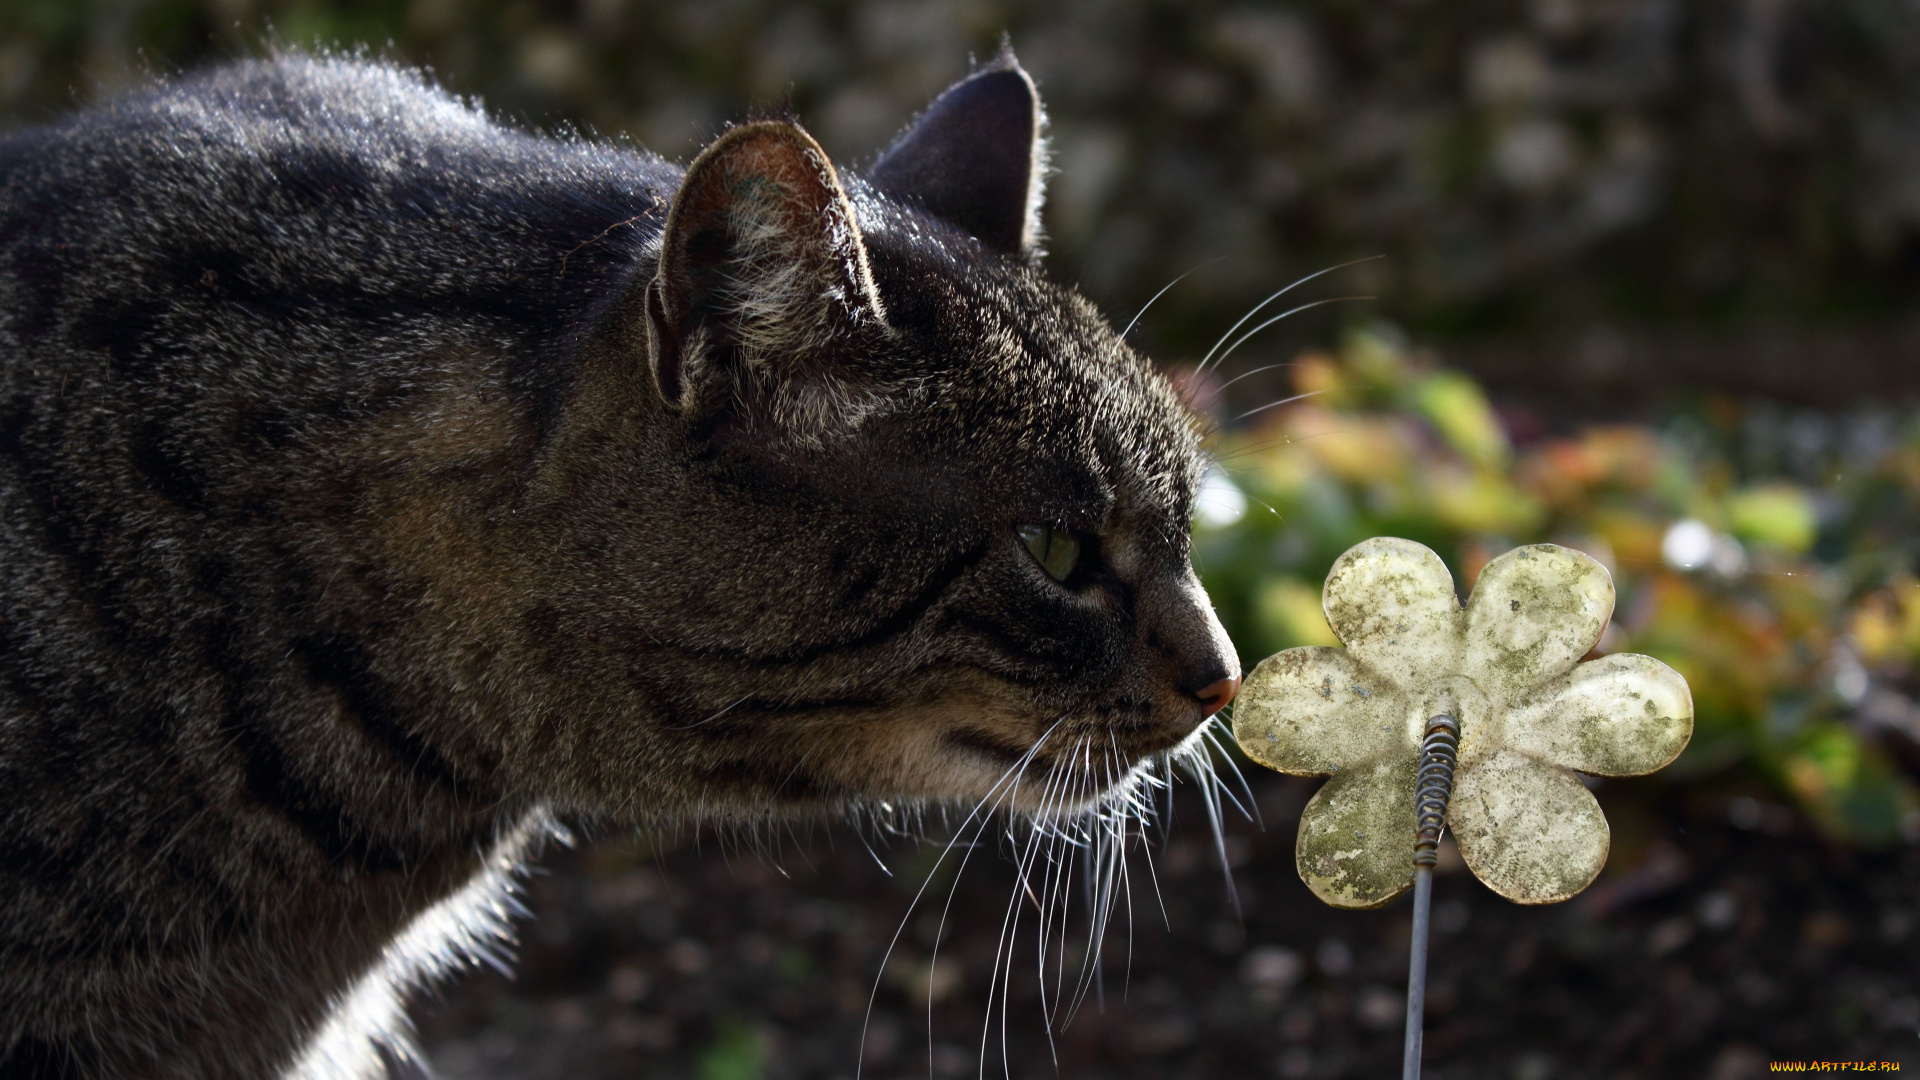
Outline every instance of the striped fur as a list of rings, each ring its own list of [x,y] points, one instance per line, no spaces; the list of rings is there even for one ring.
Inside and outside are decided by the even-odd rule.
[[[1238,667],[1188,567],[1186,524],[1201,462],[1191,424],[1164,382],[1079,295],[1046,281],[1029,250],[1036,184],[1015,185],[1021,206],[968,205],[1020,249],[981,240],[896,191],[837,173],[796,125],[754,124],[725,135],[691,170],[610,145],[515,132],[407,70],[356,60],[289,56],[214,69],[0,142],[0,1074],[89,1077],[373,1076],[406,1048],[405,989],[503,946],[514,867],[562,817],[640,826],[763,820],[978,798],[1049,729],[1124,765],[1189,741],[1202,713],[1193,689]],[[1090,538],[1094,557],[1063,586],[1042,574],[1013,531],[1023,521],[1070,527]],[[1076,762],[1039,755],[1035,769],[1090,800],[1119,774],[1069,779]]]

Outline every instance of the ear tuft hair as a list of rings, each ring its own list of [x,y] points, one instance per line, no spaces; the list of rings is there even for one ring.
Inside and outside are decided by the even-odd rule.
[[[797,123],[775,120],[742,124],[721,135],[693,161],[673,201],[663,231],[659,270],[647,289],[646,308],[653,373],[663,398],[677,407],[722,356],[731,356],[750,368],[787,369],[863,328],[885,328],[885,315],[871,276],[866,250],[850,202],[823,150]]]

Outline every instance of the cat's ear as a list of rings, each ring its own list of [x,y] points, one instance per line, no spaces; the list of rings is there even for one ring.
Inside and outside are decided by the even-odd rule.
[[[1039,222],[1046,168],[1045,119],[1037,89],[1005,43],[995,60],[945,91],[900,135],[874,166],[869,177],[874,186],[891,197],[919,206],[969,233],[991,250],[1035,257],[1040,240]]]
[[[698,367],[730,354],[749,364],[777,369],[814,358],[868,329],[885,329],[884,311],[874,286],[864,244],[848,197],[820,145],[795,123],[766,120],[735,127],[710,144],[690,166],[668,212],[657,273],[647,290],[646,308],[653,372],[660,391],[669,404],[681,405]]]

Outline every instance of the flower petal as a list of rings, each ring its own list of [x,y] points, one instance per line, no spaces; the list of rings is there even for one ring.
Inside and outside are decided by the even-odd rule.
[[[1651,773],[1670,763],[1687,746],[1692,730],[1693,709],[1688,685],[1681,675],[1656,659],[1638,654],[1616,654],[1576,666],[1571,672],[1542,686],[1505,715],[1505,746],[1541,760],[1596,775],[1627,776]]]
[[[1337,772],[1303,808],[1296,846],[1296,865],[1301,878],[1315,895],[1328,905],[1344,908],[1376,908],[1391,901],[1411,886],[1416,822],[1413,793],[1418,760],[1405,754],[1391,754]]]
[[[1362,666],[1381,673],[1401,687],[1420,687],[1457,666],[1462,615],[1450,573],[1437,555],[1423,545],[1399,538],[1375,537],[1353,546],[1334,563],[1326,582],[1322,601],[1329,623]]]
[[[1581,552],[1549,543],[1516,548],[1489,562],[1477,580],[1465,614],[1466,655],[1463,670],[1489,694],[1510,699],[1571,668],[1598,643],[1614,608],[1614,589],[1607,569]]]
[[[1501,751],[1461,766],[1447,817],[1464,860],[1484,884],[1513,902],[1542,905],[1565,900],[1585,889],[1600,872],[1610,847],[1609,829],[1597,801],[1570,770],[1544,764],[1512,751]]]
[[[1398,748],[1407,755],[1418,754],[1417,744],[1412,741],[1401,696],[1378,679],[1364,672],[1344,649],[1322,647],[1302,647],[1283,651],[1262,661],[1248,677],[1235,706],[1233,725],[1236,739],[1248,756],[1274,770],[1295,775],[1324,775]]]

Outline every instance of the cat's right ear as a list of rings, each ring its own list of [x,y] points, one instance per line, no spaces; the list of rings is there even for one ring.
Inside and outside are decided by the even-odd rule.
[[[691,164],[670,208],[663,232],[658,272],[647,288],[645,307],[654,380],[664,400],[674,407],[683,405],[697,383],[727,376],[713,369],[729,360],[740,362],[733,378],[757,373],[779,379],[805,377],[807,367],[864,332],[886,327],[853,208],[824,151],[802,128],[785,121],[763,121],[735,127],[710,144]]]

